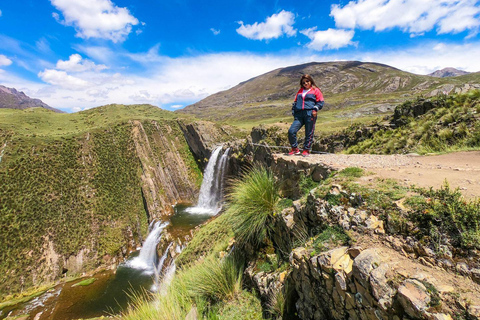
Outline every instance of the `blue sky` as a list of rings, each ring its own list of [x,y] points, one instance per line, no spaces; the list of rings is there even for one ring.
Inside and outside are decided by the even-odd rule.
[[[23,91],[28,95],[42,100],[51,106],[69,112],[74,112],[111,103],[148,103],[170,110],[181,108],[216,92],[230,88],[241,82],[277,68],[314,61],[354,60],[378,62],[419,74],[426,74],[445,67],[453,67],[472,72],[480,71],[480,0],[384,0],[324,1],[261,1],[251,0],[237,1],[145,0],[141,1],[123,0],[0,0],[0,84]]]

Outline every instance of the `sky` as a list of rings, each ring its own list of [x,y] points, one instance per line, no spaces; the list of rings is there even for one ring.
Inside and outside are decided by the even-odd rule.
[[[241,82],[279,68],[315,61],[319,62],[349,60],[383,63],[415,74],[427,74],[447,66],[471,72],[480,71],[480,0],[374,0],[332,1],[232,0],[228,1],[156,0],[0,0],[0,84],[24,92],[30,97],[40,99],[52,107],[68,112],[75,112],[111,103],[132,104],[151,104],[167,110],[175,110],[196,102],[214,93],[231,88]],[[320,88],[322,79],[315,79]]]

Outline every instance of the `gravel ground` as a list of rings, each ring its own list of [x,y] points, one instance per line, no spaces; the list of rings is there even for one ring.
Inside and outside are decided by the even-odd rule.
[[[276,154],[275,157],[282,157],[296,162],[300,160],[312,163],[322,163],[326,165],[339,170],[348,167],[359,167],[366,170],[367,174],[361,180],[372,181],[376,178],[389,178],[396,179],[404,185],[415,185],[421,187],[429,187],[440,188],[446,180],[452,188],[458,188],[467,199],[480,198],[480,151],[472,151],[468,152],[458,152],[440,155],[429,155],[425,156],[413,155],[381,155],[359,154],[348,155],[342,154],[312,154],[308,157],[294,156],[289,156],[282,154]]]

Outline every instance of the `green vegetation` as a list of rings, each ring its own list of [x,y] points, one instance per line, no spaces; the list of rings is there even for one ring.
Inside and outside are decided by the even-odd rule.
[[[324,251],[327,251],[336,247],[346,245],[350,243],[352,239],[340,226],[327,226],[324,230],[315,237],[312,244],[314,251],[314,255]]]
[[[264,242],[267,237],[271,224],[271,220],[277,212],[277,204],[279,200],[279,188],[276,180],[273,174],[270,170],[260,166],[256,166],[232,182],[232,187],[228,196],[228,207],[225,214],[229,217],[235,233],[236,241],[242,246],[248,244],[257,246]]]
[[[199,258],[223,251],[228,247],[229,240],[233,238],[233,232],[228,218],[224,213],[197,230],[188,245],[176,259],[176,264],[180,267],[194,263]]]
[[[428,189],[416,189],[423,198],[417,199],[408,203],[412,211],[407,218],[417,226],[415,232],[420,239],[425,242],[434,246],[437,251],[441,251],[441,246],[449,243],[454,246],[466,249],[480,249],[480,199],[468,201],[463,198],[459,190],[451,190],[446,182],[440,190]]]
[[[86,279],[74,284],[73,286],[72,284],[72,287],[79,286],[87,286],[93,283],[98,279],[94,278],[89,278],[87,279]]]
[[[448,96],[441,95],[427,100],[420,98],[415,101],[408,101],[397,107],[395,114],[396,129],[385,128],[375,132],[372,136],[349,147],[346,153],[379,153],[386,154],[415,152],[422,154],[426,153],[476,149],[480,148],[480,123],[479,119],[480,107],[480,90],[468,92],[470,93]],[[357,125],[344,130],[346,135],[352,135],[362,128]],[[427,110],[425,114],[415,115],[422,110]]]

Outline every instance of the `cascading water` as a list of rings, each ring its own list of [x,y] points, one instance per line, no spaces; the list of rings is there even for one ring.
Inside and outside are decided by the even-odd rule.
[[[200,190],[197,206],[187,209],[187,212],[195,214],[200,214],[215,215],[221,208],[221,202],[223,195],[223,187],[228,161],[229,147],[220,157],[220,153],[223,147],[219,146],[214,150],[208,162]]]
[[[146,273],[154,273],[156,268],[157,260],[157,245],[161,238],[162,232],[169,223],[157,221],[153,225],[142,247],[138,256],[131,260],[126,263],[126,266],[131,268],[145,270]]]

